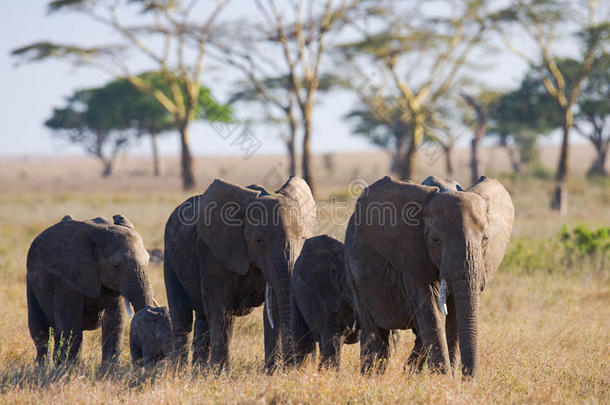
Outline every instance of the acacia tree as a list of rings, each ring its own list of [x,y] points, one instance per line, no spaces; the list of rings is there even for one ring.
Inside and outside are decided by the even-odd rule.
[[[412,179],[415,173],[417,153],[425,138],[426,126],[439,100],[451,93],[460,82],[469,59],[478,47],[483,44],[484,33],[488,28],[485,1],[476,0],[459,3],[447,1],[445,11],[449,11],[449,16],[434,15],[422,2],[409,3],[407,11],[401,2],[386,0],[373,2],[363,10],[369,23],[362,26],[360,39],[344,44],[341,48],[346,62],[352,67],[356,77],[355,83],[371,83],[371,85],[356,86],[361,100],[393,99],[403,113],[403,119],[408,125],[401,175],[405,179]],[[375,70],[374,78],[367,71],[371,64]]]
[[[363,97],[359,107],[349,112],[344,118],[354,123],[352,132],[356,135],[365,137],[374,145],[387,150],[391,157],[391,172],[400,178],[404,178],[409,169],[407,157],[409,146],[409,140],[412,135],[411,119],[402,107],[393,98]],[[450,124],[440,117],[449,113],[445,108],[437,108],[434,113],[429,114],[426,126],[426,135],[424,141],[430,145],[424,153],[433,163],[439,157],[439,150],[445,159],[445,170],[447,175],[452,176],[454,169],[452,158],[452,152],[457,139],[457,132],[451,128]]]
[[[113,123],[116,128],[132,128],[138,137],[149,136],[151,140],[154,173],[156,177],[160,175],[160,160],[157,143],[157,138],[161,134],[179,130],[175,119],[151,94],[141,91],[126,79],[115,79],[98,91],[105,95],[104,104],[89,105],[89,109],[93,111],[99,110],[103,112],[110,107],[117,112],[111,116],[115,119]],[[213,121],[228,122],[231,118],[230,106],[217,103],[208,88],[202,85],[199,91],[199,96],[195,110],[194,119],[207,119]],[[141,73],[137,78],[150,87],[158,89],[169,94],[169,85],[165,80],[164,75],[156,71]]]
[[[540,79],[536,77],[537,71],[533,68],[525,76],[518,89],[501,94],[494,98],[489,104],[489,135],[498,138],[499,143],[507,152],[514,172],[520,172],[523,166],[530,166],[537,163],[538,159],[537,139],[541,135],[546,135],[559,126],[558,111],[551,97],[544,88]]]
[[[590,176],[608,176],[608,172],[606,168],[606,163],[610,146],[610,54],[604,54],[595,64],[583,89],[578,113],[575,118],[575,126],[578,131],[591,142],[596,151],[596,156],[589,169],[587,174]]]
[[[335,3],[333,0],[318,1],[314,0],[279,1],[273,0],[256,0],[255,3],[263,22],[255,29],[260,35],[255,35],[256,40],[249,43],[253,44],[261,40],[270,48],[269,53],[265,53],[265,63],[276,72],[270,76],[259,71],[259,77],[287,76],[299,115],[302,135],[302,176],[309,185],[313,193],[315,193],[315,182],[312,169],[311,140],[315,100],[320,83],[322,59],[331,45],[331,34],[337,34],[343,26],[345,13],[353,7],[355,3],[342,0]],[[257,64],[252,67],[261,67],[263,64]],[[281,66],[276,62],[281,59]],[[277,61],[272,55],[277,55]]]
[[[556,173],[556,188],[550,207],[563,213],[567,212],[567,197],[565,187],[569,171],[569,136],[574,123],[574,107],[578,102],[584,81],[590,73],[595,61],[610,38],[610,23],[602,17],[601,23],[596,24],[596,16],[603,16],[605,11],[599,7],[600,3],[595,0],[582,0],[579,5],[561,0],[513,0],[506,9],[499,11],[495,16],[500,34],[505,44],[511,51],[525,60],[532,66],[541,66],[544,70],[541,80],[548,92],[560,108],[562,124],[562,137],[561,150]],[[582,46],[580,66],[571,86],[567,86],[565,74],[557,63],[553,52],[558,39],[572,35],[573,28],[577,29]],[[510,38],[514,36],[514,28],[529,37],[537,52],[536,57],[531,57],[521,48],[515,46]],[[587,10],[586,17],[581,14],[582,9]]]
[[[124,150],[128,145],[131,135],[128,127],[122,125],[122,111],[108,101],[108,89],[87,89],[77,91],[67,99],[67,105],[62,108],[55,108],[51,117],[45,121],[45,126],[54,131],[57,137],[64,139],[73,144],[81,145],[87,153],[99,159],[103,165],[102,176],[107,177],[112,174],[114,163],[120,151]]]
[[[122,39],[121,45],[102,44],[86,47],[48,42],[38,42],[16,49],[11,53],[25,61],[36,61],[53,58],[70,61],[77,66],[85,65],[99,68],[117,78],[124,78],[141,90],[153,96],[172,116],[180,134],[182,179],[184,188],[189,189],[195,186],[192,154],[190,148],[190,124],[197,116],[197,108],[200,92],[204,58],[208,44],[215,28],[214,23],[228,1],[217,0],[213,6],[209,2],[172,0],[96,0],[53,0],[48,3],[49,13],[69,11],[78,13],[107,27]],[[129,50],[136,50],[146,58],[163,77],[169,91],[164,91],[142,80],[128,69],[125,52]],[[140,24],[130,24],[124,16],[135,9],[140,12],[139,18]],[[196,20],[194,16],[204,17]]]
[[[488,106],[484,96],[476,97],[462,92],[462,97],[469,107],[473,110],[475,117],[475,127],[474,134],[471,140],[471,158],[470,162],[471,174],[471,181],[474,185],[480,177],[479,144],[487,132],[489,117]]]
[[[279,136],[286,146],[289,162],[288,175],[296,175],[297,165],[296,139],[300,123],[295,106],[296,100],[294,89],[287,76],[277,77],[270,77],[258,79],[255,71],[245,68],[250,80],[238,83],[240,90],[236,91],[231,95],[229,103],[241,103],[254,104],[261,107],[262,115],[257,114],[256,121],[262,124],[266,124],[270,127],[279,128]],[[239,62],[231,62],[235,65]]]

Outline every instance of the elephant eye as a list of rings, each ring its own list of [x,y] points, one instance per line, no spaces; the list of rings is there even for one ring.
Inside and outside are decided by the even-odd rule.
[[[440,245],[441,243],[440,239],[436,238],[437,237],[432,237],[432,240],[434,244]]]
[[[257,239],[256,241],[257,245],[261,247],[264,246],[264,240],[262,239]]]
[[[481,242],[481,244],[484,248],[487,245],[488,241],[488,236],[486,235],[484,235]]]

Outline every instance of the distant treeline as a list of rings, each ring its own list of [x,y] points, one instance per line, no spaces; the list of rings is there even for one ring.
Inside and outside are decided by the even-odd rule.
[[[151,136],[156,175],[159,171],[156,137],[167,132],[180,134],[182,179],[185,190],[195,186],[189,128],[194,119],[215,122],[213,127],[224,140],[239,131],[238,143],[246,155],[254,153],[260,142],[254,130],[259,125],[276,132],[285,145],[290,159],[289,174],[301,174],[315,192],[315,177],[311,167],[312,124],[318,101],[327,93],[342,91],[354,95],[354,108],[344,117],[352,126],[353,133],[390,152],[393,173],[402,179],[413,179],[418,153],[426,143],[437,147],[449,176],[453,170],[451,154],[457,139],[467,134],[471,142],[472,181],[479,178],[478,148],[484,136],[494,137],[506,150],[515,172],[538,170],[537,140],[557,129],[562,132],[562,144],[555,177],[557,186],[551,207],[564,211],[571,134],[574,130],[591,141],[597,152],[588,174],[607,176],[606,162],[610,138],[610,4],[585,0],[567,2],[560,0],[466,0],[456,1],[342,0],[260,0],[251,5],[254,11],[248,18],[233,19],[227,14],[235,2],[173,1],[55,0],[47,2],[49,13],[75,12],[115,33],[123,41],[93,44],[89,47],[44,41],[14,49],[13,56],[25,62],[59,58],[78,66],[92,66],[108,72],[114,79],[103,87],[76,91],[45,123],[58,136],[83,146],[87,152],[103,160],[103,175],[111,175],[114,158],[138,137]],[[482,74],[511,54],[526,61],[530,66],[517,89],[497,89]],[[218,101],[207,86],[206,71],[218,67],[233,69],[241,75],[228,101]],[[133,73],[128,51],[145,55],[152,67],[145,73]],[[566,58],[562,48],[576,48],[577,54]]]

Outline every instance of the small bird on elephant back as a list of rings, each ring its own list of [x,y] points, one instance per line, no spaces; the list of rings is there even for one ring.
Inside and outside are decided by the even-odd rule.
[[[391,329],[411,329],[417,338],[406,366],[416,371],[421,369],[426,362],[431,369],[444,373],[460,370],[465,375],[475,375],[479,367],[479,295],[492,278],[502,260],[510,239],[514,217],[514,210],[510,195],[499,181],[484,176],[468,189],[463,189],[456,183],[430,177],[421,185],[385,177],[364,189],[356,204],[355,211],[348,224],[345,242],[346,266],[361,324],[361,372],[384,371],[389,355],[389,334]]]

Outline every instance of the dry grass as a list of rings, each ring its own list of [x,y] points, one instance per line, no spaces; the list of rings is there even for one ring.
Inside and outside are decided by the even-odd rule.
[[[262,372],[263,354],[261,309],[238,320],[231,350],[233,365],[230,374],[218,377],[199,373],[174,373],[161,369],[152,374],[135,373],[130,367],[126,336],[120,367],[105,375],[100,375],[98,368],[101,355],[99,331],[86,333],[80,362],[70,370],[33,368],[34,347],[28,333],[25,293],[25,256],[32,238],[67,213],[79,218],[108,217],[120,212],[128,216],[142,235],[148,247],[162,247],[163,226],[172,209],[188,195],[178,191],[177,182],[170,176],[157,180],[123,170],[115,180],[97,180],[96,166],[66,161],[53,162],[47,171],[40,162],[1,162],[0,194],[0,301],[4,304],[0,309],[0,398],[3,403],[268,403],[531,403],[562,402],[610,403],[610,273],[607,268],[594,269],[585,262],[578,268],[568,268],[557,258],[558,250],[539,252],[559,263],[557,269],[541,271],[505,265],[485,291],[481,304],[481,372],[474,383],[431,374],[408,375],[402,372],[414,339],[410,332],[402,331],[386,374],[363,378],[358,372],[358,345],[345,347],[341,372],[319,372],[313,363],[303,369],[267,376]],[[569,218],[561,219],[546,210],[552,185],[545,181],[503,178],[514,197],[517,215],[513,239],[515,243],[544,239],[556,234],[562,224],[610,225],[610,186],[603,183],[588,183],[576,176],[570,185],[571,207]],[[336,156],[336,171],[320,180],[322,196],[346,197],[345,186],[351,177],[370,179],[381,176],[386,169],[382,158],[373,154],[367,161],[367,172],[353,173],[361,158]],[[242,183],[261,182],[273,187],[278,180],[268,174],[274,163],[261,161],[243,163],[238,159],[226,159],[204,168],[210,176],[201,175],[200,185],[219,174],[221,164],[228,168],[223,177]],[[160,302],[166,303],[160,265],[152,265],[150,270],[153,287]],[[330,213],[326,210],[320,213],[319,233],[331,231],[340,237],[345,224],[328,222]],[[340,209],[349,213],[349,203]],[[76,181],[69,173],[79,172]]]

